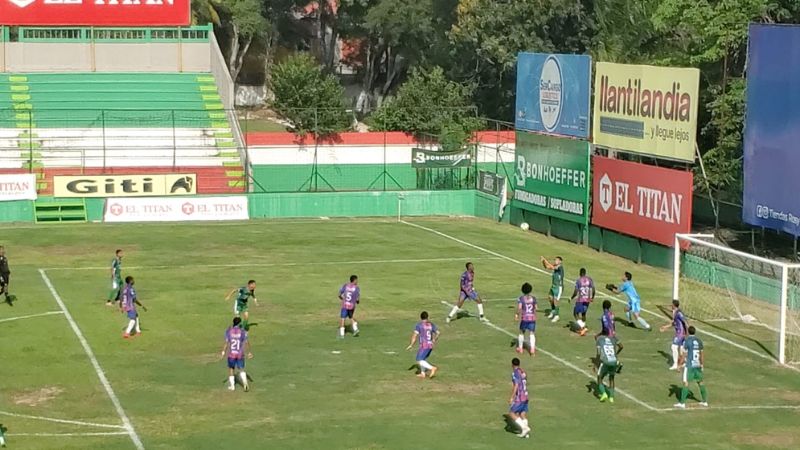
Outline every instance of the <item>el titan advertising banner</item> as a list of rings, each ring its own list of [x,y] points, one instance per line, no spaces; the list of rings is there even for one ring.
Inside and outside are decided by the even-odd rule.
[[[181,197],[124,198],[106,199],[104,217],[104,222],[164,222],[249,220],[248,198],[243,196],[204,197]]]
[[[36,179],[35,174],[5,174],[0,176],[0,201],[29,200],[37,200]]]
[[[669,169],[637,163],[596,156],[593,159],[593,190],[592,223],[598,226],[672,247],[675,233],[690,233],[693,178],[692,172]]]
[[[23,26],[186,26],[190,24],[190,0],[0,0],[0,25]]]
[[[571,55],[528,53],[519,53],[517,67],[516,112],[515,129],[550,133],[588,139],[590,123],[591,67],[591,57],[587,55]]]
[[[800,26],[753,25],[750,29],[747,70],[746,110],[744,132],[744,171],[743,221],[752,225],[783,231],[795,236],[800,235],[800,198],[795,187],[800,169],[800,83]]]
[[[525,132],[517,132],[515,150],[515,181],[514,206],[531,211],[584,225],[588,224],[588,215],[590,176],[590,151],[588,142],[569,138],[561,138]]]
[[[86,176],[54,176],[54,197],[135,197],[181,195],[192,195],[197,193],[196,174],[151,174],[149,175],[108,175]]]
[[[699,70],[692,68],[677,68],[618,64],[599,62],[596,65],[593,134],[594,143],[601,146],[673,160],[694,162],[697,125]]]

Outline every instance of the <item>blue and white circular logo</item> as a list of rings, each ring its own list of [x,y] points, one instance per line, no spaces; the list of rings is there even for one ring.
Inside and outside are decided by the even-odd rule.
[[[562,75],[560,66],[555,56],[549,56],[544,62],[539,83],[539,105],[542,123],[545,129],[550,132],[554,131],[558,125],[562,108],[563,99],[562,88]]]

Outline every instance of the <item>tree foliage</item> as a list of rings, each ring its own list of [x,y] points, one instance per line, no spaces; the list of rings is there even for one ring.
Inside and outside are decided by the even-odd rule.
[[[345,130],[350,125],[344,102],[344,90],[335,76],[323,73],[323,68],[309,54],[299,53],[289,57],[275,66],[271,79],[271,86],[274,96],[272,108],[285,119],[289,121],[298,133],[303,134],[310,132],[320,135],[325,135]]]
[[[440,66],[430,70],[414,69],[409,78],[399,89],[396,96],[384,103],[373,115],[373,128],[380,130],[396,130],[431,136],[444,136],[449,142],[456,141],[465,142],[470,132],[480,128],[482,124],[477,117],[477,112],[472,102],[473,86],[448,80]]]

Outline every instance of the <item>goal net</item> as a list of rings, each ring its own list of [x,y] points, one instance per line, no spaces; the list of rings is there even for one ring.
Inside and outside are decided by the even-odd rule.
[[[675,240],[675,251],[673,289],[673,298],[680,300],[682,310],[692,320],[706,323],[709,327],[735,335],[752,342],[755,349],[760,348],[783,364],[800,365],[800,265],[772,260],[732,249],[712,235],[678,235]]]

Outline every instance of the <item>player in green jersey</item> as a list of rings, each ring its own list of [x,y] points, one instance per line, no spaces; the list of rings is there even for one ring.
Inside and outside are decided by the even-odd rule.
[[[603,329],[596,341],[597,357],[597,380],[598,390],[600,394],[599,398],[601,402],[609,401],[610,403],[614,403],[615,376],[618,372],[619,364],[617,357],[623,348],[622,344],[618,342],[616,338],[609,337],[607,329]],[[609,384],[607,388],[604,386],[603,381],[607,376]]]
[[[547,317],[549,319],[554,323],[559,320],[559,303],[561,295],[563,291],[564,274],[563,261],[561,257],[557,256],[552,264],[544,257],[540,258],[543,267],[549,270],[552,270],[552,279],[549,293],[549,297],[551,308],[550,312]]]
[[[122,249],[117,249],[115,253],[115,257],[112,261],[110,270],[111,274],[111,288],[109,292],[106,304],[108,306],[113,306],[114,303],[119,302],[123,286],[121,270],[122,265],[123,253]]]
[[[235,288],[229,292],[224,301],[230,301],[230,300],[235,292],[237,296],[234,305],[234,313],[236,317],[242,317],[242,327],[245,331],[249,331],[249,319],[248,306],[249,300],[251,297],[256,307],[258,306],[258,302],[255,296],[256,283],[255,280],[249,280],[246,286]]]
[[[689,394],[689,383],[693,381],[697,382],[700,390],[702,400],[699,404],[704,407],[708,406],[708,395],[707,390],[703,382],[704,348],[703,342],[696,335],[696,330],[694,326],[688,326],[688,332],[689,336],[685,339],[682,352],[679,358],[679,366],[684,365],[683,374],[683,387],[681,391],[679,402],[674,405],[675,408],[686,409],[686,400]]]

